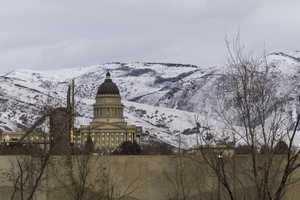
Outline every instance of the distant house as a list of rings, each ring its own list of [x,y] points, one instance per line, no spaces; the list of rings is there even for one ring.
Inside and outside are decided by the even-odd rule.
[[[199,154],[209,152],[214,152],[217,156],[221,156],[232,157],[235,153],[235,148],[226,146],[227,145],[202,145],[202,146],[190,148],[190,149],[185,150],[185,153],[190,154]]]

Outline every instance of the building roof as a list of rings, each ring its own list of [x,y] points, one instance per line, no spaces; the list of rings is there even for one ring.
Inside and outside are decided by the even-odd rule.
[[[105,81],[99,86],[98,90],[97,95],[110,95],[108,94],[116,95],[120,95],[119,90],[117,86],[112,80],[109,72],[107,72],[106,75]]]

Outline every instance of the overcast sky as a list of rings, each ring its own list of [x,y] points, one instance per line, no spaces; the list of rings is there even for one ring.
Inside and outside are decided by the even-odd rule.
[[[47,0],[9,0],[1,2],[0,13],[0,73],[2,73],[21,68],[40,69],[57,69],[63,67],[78,67],[117,61],[126,62],[140,61],[186,63],[200,65],[221,65],[225,63],[226,53],[224,42],[226,35],[230,37],[239,31],[243,42],[250,50],[260,51],[265,47],[269,52],[276,51],[287,51],[300,50],[300,0],[294,0]]]

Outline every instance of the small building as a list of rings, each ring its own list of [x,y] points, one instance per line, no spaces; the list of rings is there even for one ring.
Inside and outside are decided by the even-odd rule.
[[[52,112],[41,117],[27,130],[22,131],[10,132],[4,132],[0,134],[0,143],[7,146],[12,145],[18,143],[24,145],[38,145],[41,147],[51,148],[53,154],[54,153],[64,154],[70,151],[69,133],[70,127],[70,119],[68,111],[66,108],[60,107],[61,108],[56,108],[52,110]],[[37,124],[43,124],[46,120],[45,116],[49,116],[50,128],[50,134],[42,131],[39,132],[35,131],[33,127],[37,127]]]
[[[130,125],[125,122],[123,113],[124,107],[121,102],[121,98],[119,90],[116,84],[112,80],[111,76],[109,72],[107,72],[106,77],[103,83],[99,86],[96,97],[96,102],[93,107],[94,114],[92,122],[88,125],[81,125],[78,131],[74,135],[74,143],[78,146],[83,146],[86,142],[89,135],[91,137],[94,145],[94,149],[104,150],[110,152],[114,150],[121,144],[126,141],[137,141],[139,144],[140,136],[142,132],[142,128],[134,125]]]
[[[190,154],[195,154],[197,155],[202,153],[206,153],[213,152],[218,156],[232,157],[235,153],[235,148],[226,146],[227,145],[201,145],[203,146],[195,147],[191,148],[184,151],[185,153]]]
[[[26,133],[22,131],[18,132],[5,132],[1,133],[0,142],[2,144],[3,144],[7,145],[18,142],[24,135]],[[48,144],[50,140],[48,134],[40,133],[35,133],[31,135],[30,135],[23,140],[22,143],[31,144]]]

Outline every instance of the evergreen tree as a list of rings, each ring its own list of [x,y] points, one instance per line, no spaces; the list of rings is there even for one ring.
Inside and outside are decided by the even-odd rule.
[[[120,155],[137,155],[141,153],[141,149],[139,145],[136,141],[130,142],[132,141],[126,141],[122,143],[113,153],[113,154]]]
[[[94,144],[90,135],[90,133],[87,138],[87,140],[85,144],[85,150],[87,153],[91,153],[94,152]]]

